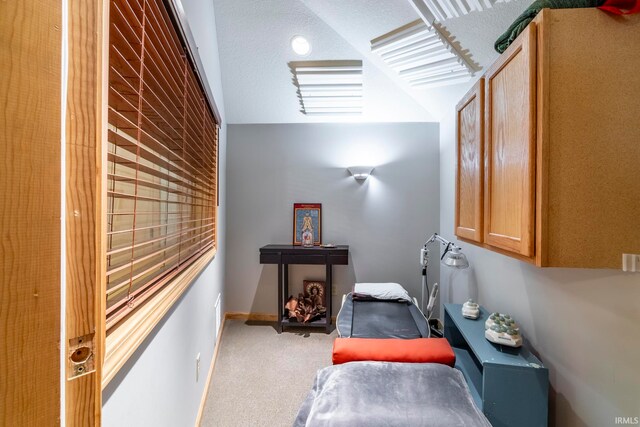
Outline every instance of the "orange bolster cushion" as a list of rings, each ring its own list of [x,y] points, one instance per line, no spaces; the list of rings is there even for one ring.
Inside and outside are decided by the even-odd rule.
[[[390,338],[386,339],[354,338],[336,338],[333,347],[333,365],[356,361],[377,361],[419,363],[439,363],[453,367],[455,363],[455,355],[452,348],[445,338],[429,338],[407,339]]]

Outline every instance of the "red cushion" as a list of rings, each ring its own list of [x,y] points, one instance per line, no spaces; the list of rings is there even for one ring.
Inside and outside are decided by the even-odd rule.
[[[420,363],[440,363],[453,367],[455,363],[455,353],[446,339],[440,338],[398,339],[397,338],[381,339],[357,338],[335,338],[333,349],[333,365],[354,361],[378,361]]]

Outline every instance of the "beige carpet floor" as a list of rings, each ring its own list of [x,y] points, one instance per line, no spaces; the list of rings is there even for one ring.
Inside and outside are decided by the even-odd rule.
[[[335,331],[328,335],[319,329],[290,329],[278,335],[272,324],[251,322],[240,320],[226,320],[202,419],[201,425],[221,427],[251,426],[288,427],[292,425],[298,410],[311,387],[318,369],[331,365],[331,349],[336,335]]]

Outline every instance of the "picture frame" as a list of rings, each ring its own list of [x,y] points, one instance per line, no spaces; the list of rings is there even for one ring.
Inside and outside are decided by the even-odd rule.
[[[322,205],[319,203],[294,203],[293,216],[293,245],[300,246],[319,246],[322,242],[321,238],[322,234]]]
[[[325,295],[326,285],[324,281],[308,280],[303,280],[303,289],[305,296],[307,295],[311,296],[315,296],[314,290],[317,291],[317,295],[321,298],[324,304],[325,299]]]

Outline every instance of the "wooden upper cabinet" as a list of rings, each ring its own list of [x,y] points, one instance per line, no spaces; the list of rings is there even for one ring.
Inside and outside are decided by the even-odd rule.
[[[486,132],[485,141],[486,147],[484,239],[487,244],[527,257],[534,255],[535,200],[535,122],[536,102],[535,98],[536,58],[535,24],[532,23],[487,72],[485,76],[486,94]]]
[[[638,96],[640,92],[640,56],[636,53],[640,42],[640,15],[615,18],[594,8],[584,9],[543,9],[527,28],[487,71],[484,77],[484,123],[474,123],[473,117],[477,112],[478,87],[474,88],[458,105],[458,148],[456,234],[465,241],[543,267],[622,268],[623,254],[640,254],[640,128],[637,124],[640,111]],[[475,134],[484,125],[484,177],[478,177],[472,159],[477,152]],[[484,208],[483,222],[477,226],[479,204]],[[483,179],[484,191],[478,194],[476,184]],[[477,238],[480,229],[483,239]]]
[[[456,139],[457,159],[455,233],[458,237],[478,242],[483,242],[483,201],[484,125],[484,80],[482,77],[458,104],[456,110],[457,130]]]

